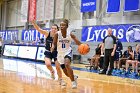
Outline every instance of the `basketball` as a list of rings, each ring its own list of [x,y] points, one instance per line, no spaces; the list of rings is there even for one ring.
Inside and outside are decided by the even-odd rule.
[[[88,44],[80,44],[78,47],[78,52],[83,55],[86,55],[90,50],[90,48]]]

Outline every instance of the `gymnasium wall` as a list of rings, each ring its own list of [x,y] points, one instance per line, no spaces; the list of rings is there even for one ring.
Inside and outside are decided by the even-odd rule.
[[[91,17],[87,14],[83,15],[80,11],[80,4],[81,0],[65,0],[64,4],[64,18],[70,19],[70,24],[69,28],[70,30],[74,30],[76,32],[72,32],[81,40],[81,34],[82,26],[88,26],[101,25],[118,24],[136,24],[140,23],[140,11],[136,12],[128,12],[130,13],[123,12],[123,4],[124,0],[121,0],[122,4],[121,6],[121,10],[119,13],[111,14],[107,14],[105,8],[106,10],[105,1],[107,0],[97,0],[98,5],[102,4],[100,5],[102,6],[97,8],[102,10],[101,17],[102,17],[101,20],[97,20],[97,18],[96,17],[100,15],[99,10],[97,10],[97,12],[92,13],[95,15],[91,15],[94,17]],[[24,29],[26,25],[25,22],[21,22],[20,18],[21,16],[21,1],[23,0],[10,0],[7,2],[5,2],[6,7],[6,11],[0,11],[3,15],[4,16],[6,16],[6,29],[9,30],[13,30],[17,29],[19,30],[18,37],[20,41],[21,39],[21,33],[22,29]],[[88,58],[93,56],[95,51],[94,51],[96,46],[101,42],[87,42],[90,46],[91,49],[90,53],[84,56],[82,56],[82,62],[87,62],[87,58]],[[123,42],[124,50],[130,45],[134,46],[136,44],[134,43],[124,43]],[[73,53],[77,55],[79,55],[77,52],[77,47],[73,42]],[[56,19],[58,20],[55,20],[55,23],[59,24],[61,20],[60,19]],[[53,22],[52,19],[48,24],[48,28]],[[44,27],[45,24],[43,22],[41,26]],[[91,19],[87,18],[90,17]],[[84,20],[83,17],[85,18]],[[0,21],[2,20],[1,18]],[[83,16],[87,16],[85,17]],[[4,15],[5,14],[7,15]],[[31,29],[31,26],[30,27]]]
[[[1,30],[1,25],[2,21],[1,23],[2,18],[1,20],[2,15],[1,17],[2,13],[1,8],[1,3],[0,6],[0,28]]]

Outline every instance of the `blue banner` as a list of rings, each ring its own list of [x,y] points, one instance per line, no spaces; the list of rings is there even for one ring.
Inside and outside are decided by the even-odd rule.
[[[0,38],[1,36],[3,40],[18,40],[18,30],[3,30],[1,31],[0,32]]]
[[[127,11],[137,11],[139,8],[139,4],[140,4],[139,0],[125,0],[124,10]]]
[[[38,39],[44,38],[44,35],[39,33],[37,30],[33,29],[31,30],[22,30],[22,40],[28,41],[32,41]]]
[[[111,13],[115,12],[113,13],[118,12],[120,11],[120,0],[108,0],[107,7],[107,12]]]
[[[102,42],[102,40],[103,40],[106,35],[107,37],[107,29],[111,27],[113,32],[113,35],[118,37],[119,40],[123,42],[140,42],[140,25],[126,24],[122,25],[113,25],[97,26],[87,27],[83,27],[82,32],[81,42],[82,41],[89,41]]]
[[[92,12],[96,10],[96,0],[81,0],[81,12]]]

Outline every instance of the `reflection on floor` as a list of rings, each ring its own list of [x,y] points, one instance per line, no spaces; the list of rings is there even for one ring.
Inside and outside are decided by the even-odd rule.
[[[64,75],[63,74],[64,79],[67,83],[67,86],[65,87],[60,86],[57,81],[57,76],[55,72],[56,80],[51,80],[49,71],[45,66],[44,64],[30,61],[23,60],[9,59],[4,59],[4,58],[0,60],[0,93],[125,93],[123,92],[132,93],[140,93],[140,80],[137,80],[125,78],[115,77],[113,76],[99,75],[96,73],[88,72],[81,69],[79,68],[83,68],[83,65],[80,65],[76,64],[76,66],[74,68],[78,69],[73,72],[79,76],[78,81],[78,88],[76,89],[71,89],[71,83],[69,79]],[[56,72],[55,66],[52,68],[54,68]]]

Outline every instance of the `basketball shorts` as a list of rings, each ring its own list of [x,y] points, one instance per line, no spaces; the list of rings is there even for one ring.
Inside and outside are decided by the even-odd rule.
[[[52,60],[53,58],[55,62],[57,59],[57,51],[49,52],[51,51],[45,51],[44,54],[46,58],[50,58]]]
[[[71,53],[65,54],[58,53],[57,59],[60,64],[64,64],[65,57],[66,58],[68,58],[71,62],[72,52],[69,52]]]
[[[119,52],[115,52],[114,59],[114,61],[119,61]]]

